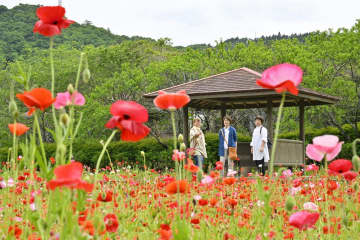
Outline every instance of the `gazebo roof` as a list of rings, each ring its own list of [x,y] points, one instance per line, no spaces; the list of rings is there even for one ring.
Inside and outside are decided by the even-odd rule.
[[[168,92],[175,92],[181,90],[186,90],[187,94],[191,97],[191,101],[188,105],[189,107],[202,109],[219,109],[223,108],[232,109],[257,108],[265,108],[270,101],[273,106],[278,106],[282,96],[273,90],[262,88],[256,84],[256,79],[260,78],[262,74],[247,68],[241,68],[200,79],[163,89],[161,90]],[[333,104],[340,100],[339,98],[301,87],[298,87],[300,93],[296,96],[287,93],[285,106],[297,106],[301,103],[305,106],[321,105],[328,104]],[[146,98],[154,98],[158,95],[158,91],[143,95]]]

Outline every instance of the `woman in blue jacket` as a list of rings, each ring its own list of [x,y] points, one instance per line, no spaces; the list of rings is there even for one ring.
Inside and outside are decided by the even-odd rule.
[[[219,134],[219,152],[220,160],[223,164],[223,168],[221,171],[221,176],[224,176],[225,160],[229,161],[228,162],[228,168],[227,173],[230,169],[233,170],[234,166],[234,161],[229,158],[228,149],[228,147],[236,147],[237,145],[237,136],[236,131],[234,127],[230,126],[231,122],[231,118],[229,116],[225,116],[223,120],[224,123],[224,127],[220,129]]]

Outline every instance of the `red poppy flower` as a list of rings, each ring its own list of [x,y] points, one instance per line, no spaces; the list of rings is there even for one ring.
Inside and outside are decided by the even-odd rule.
[[[222,239],[227,240],[235,240],[236,239],[235,236],[232,235],[226,232],[224,235],[224,238]]]
[[[53,190],[58,187],[66,187],[80,189],[89,192],[93,191],[94,185],[81,180],[82,170],[83,172],[83,167],[81,163],[79,162],[71,162],[70,164],[62,165],[55,168],[54,173],[56,177],[56,179],[51,180],[47,183],[47,187],[51,190]]]
[[[218,200],[219,199],[213,198],[210,200],[210,205],[213,207],[217,204]]]
[[[223,181],[224,184],[228,185],[232,185],[236,182],[236,178],[232,177],[227,177],[229,178],[224,178]]]
[[[270,89],[273,89],[279,93],[287,91],[297,96],[298,92],[297,87],[302,81],[303,72],[301,68],[296,65],[292,64],[285,63],[283,64],[275,65],[265,70],[262,75],[262,78],[257,80],[256,82],[259,86]]]
[[[104,217],[104,221],[107,233],[108,232],[113,233],[117,231],[119,224],[117,217],[115,214],[108,214]]]
[[[348,171],[344,173],[342,173],[342,174],[344,178],[348,181],[351,181],[355,179],[358,175],[358,173],[353,171]]]
[[[20,136],[26,133],[29,129],[27,126],[21,123],[16,123],[14,124],[8,124],[9,129],[11,133],[17,135],[15,136]]]
[[[231,206],[233,208],[237,205],[237,201],[235,199],[231,198],[227,198],[226,203],[227,201],[227,204]]]
[[[155,106],[161,109],[172,110],[180,109],[181,108],[190,102],[190,97],[185,93],[187,92],[183,90],[175,93],[167,93],[163,91],[159,91],[158,95],[154,100],[154,102]]]
[[[208,200],[204,199],[200,199],[198,202],[200,206],[206,206],[208,204]]]
[[[26,91],[25,90],[23,94],[16,94],[16,97],[24,103],[29,109],[28,115],[31,115],[35,109],[36,108],[41,109],[39,110],[43,111],[47,108],[53,104],[56,99],[52,97],[52,95],[50,91],[44,88],[35,88],[29,91]]]
[[[190,186],[188,184],[186,180],[181,180],[179,181],[174,181],[169,183],[166,187],[166,192],[169,194],[175,194],[179,192],[180,193],[185,193],[189,191],[190,190]]]
[[[10,226],[8,229],[8,233],[11,234],[15,235],[16,239],[19,239],[22,233],[22,232],[21,228],[17,227],[19,226],[17,225],[13,226]]]
[[[83,222],[81,227],[83,231],[87,232],[89,235],[93,236],[95,233],[95,229],[93,223],[90,221],[85,221]]]
[[[215,179],[215,178],[219,177],[220,173],[215,171],[211,171],[210,174],[211,177]]]
[[[218,170],[222,170],[223,168],[223,163],[221,161],[217,161],[216,164],[216,165],[215,169]]]
[[[195,165],[193,163],[189,163],[185,165],[184,164],[184,169],[188,170],[190,172],[194,173],[198,172],[199,168]]]
[[[160,227],[160,229],[156,231],[158,232],[160,236],[159,240],[168,240],[172,239],[172,232],[170,226],[166,224],[161,224]]]
[[[39,7],[36,12],[37,15],[40,20],[39,20],[35,23],[33,31],[34,33],[38,32],[40,34],[44,36],[50,37],[52,36],[61,34],[61,30],[67,28],[68,26],[76,22],[64,18],[65,12],[65,8],[64,8],[60,6],[46,6],[42,7]]]
[[[295,213],[290,216],[289,221],[290,225],[291,225],[301,230],[306,230],[307,228],[311,228],[317,221],[320,215],[316,212],[300,211]]]
[[[112,200],[113,192],[111,191],[106,191],[106,193],[99,193],[98,197],[97,198],[98,201],[107,202],[113,201]]]
[[[338,187],[338,186],[337,182],[332,180],[328,180],[327,185],[327,187],[329,191],[333,191],[337,189]]]
[[[334,172],[339,173],[344,173],[348,171],[352,168],[352,162],[348,160],[344,159],[338,159],[333,161],[328,165],[328,169]]]
[[[200,222],[201,221],[197,218],[193,218],[192,220],[191,218],[191,223],[194,224],[199,224]]]
[[[138,141],[149,135],[150,129],[146,126],[142,124],[148,120],[148,113],[145,107],[135,102],[131,101],[124,101],[120,100],[114,103],[113,103],[110,109],[110,112],[113,116],[105,125],[106,128],[113,128],[117,127],[122,133],[120,138],[125,141]]]

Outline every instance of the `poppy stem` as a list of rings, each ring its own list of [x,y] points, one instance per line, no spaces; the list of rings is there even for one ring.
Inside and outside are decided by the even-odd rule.
[[[55,97],[55,92],[54,94],[55,88],[55,72],[54,67],[53,50],[54,40],[52,36],[50,39],[49,55],[50,57],[51,76],[51,91],[52,97]],[[52,105],[52,112],[55,129],[56,129],[58,123],[57,122],[56,116],[55,113],[55,108],[53,103]]]
[[[12,170],[14,171],[16,179],[15,177],[16,180],[17,178],[16,161],[17,156],[15,155],[17,155],[17,151],[16,148],[17,150],[16,137],[16,127],[17,129],[16,119],[14,119],[14,125],[13,136],[13,140],[12,157]]]
[[[48,174],[47,173],[47,160],[44,146],[42,138],[40,126],[39,124],[37,111],[35,111],[34,116],[34,121],[36,125],[38,136],[39,141],[40,145],[41,152],[43,160],[43,164],[42,164],[45,169],[41,169],[44,171],[46,171],[45,173],[43,171],[43,174]]]
[[[83,60],[83,56],[84,58],[85,53],[82,52],[80,55],[79,66],[78,65],[78,70],[75,83],[75,90],[78,91],[78,85],[80,77],[82,66]]]
[[[353,157],[358,156],[357,154],[356,145],[358,143],[360,143],[360,138],[356,139],[355,139],[352,144]]]
[[[177,140],[176,131],[175,116],[175,112],[174,110],[170,110],[172,123],[173,133],[173,138],[174,150],[177,149]]]
[[[280,104],[278,113],[276,125],[274,137],[274,142],[272,148],[270,160],[269,166],[269,170],[270,172],[269,174],[271,177],[274,169],[274,161],[277,142],[279,130],[281,119],[284,102],[285,102],[286,94],[287,93],[283,92],[282,95],[281,103]]]
[[[107,140],[106,142],[103,146],[103,148],[101,152],[97,161],[95,173],[94,180],[94,187],[95,185],[97,180],[97,176],[101,161],[103,157],[107,147],[117,132],[117,130],[114,130]]]

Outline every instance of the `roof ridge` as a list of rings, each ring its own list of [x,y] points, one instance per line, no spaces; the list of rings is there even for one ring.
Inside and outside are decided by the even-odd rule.
[[[237,71],[242,70],[247,72],[261,77],[261,74],[251,69],[244,67],[240,67],[242,68],[239,68],[224,72],[212,75],[202,78],[187,82],[177,85],[162,89],[149,93],[143,95],[145,96],[150,95],[160,92],[158,91],[165,91],[172,88],[181,86],[197,82],[201,81],[214,77],[219,76],[233,72]]]

